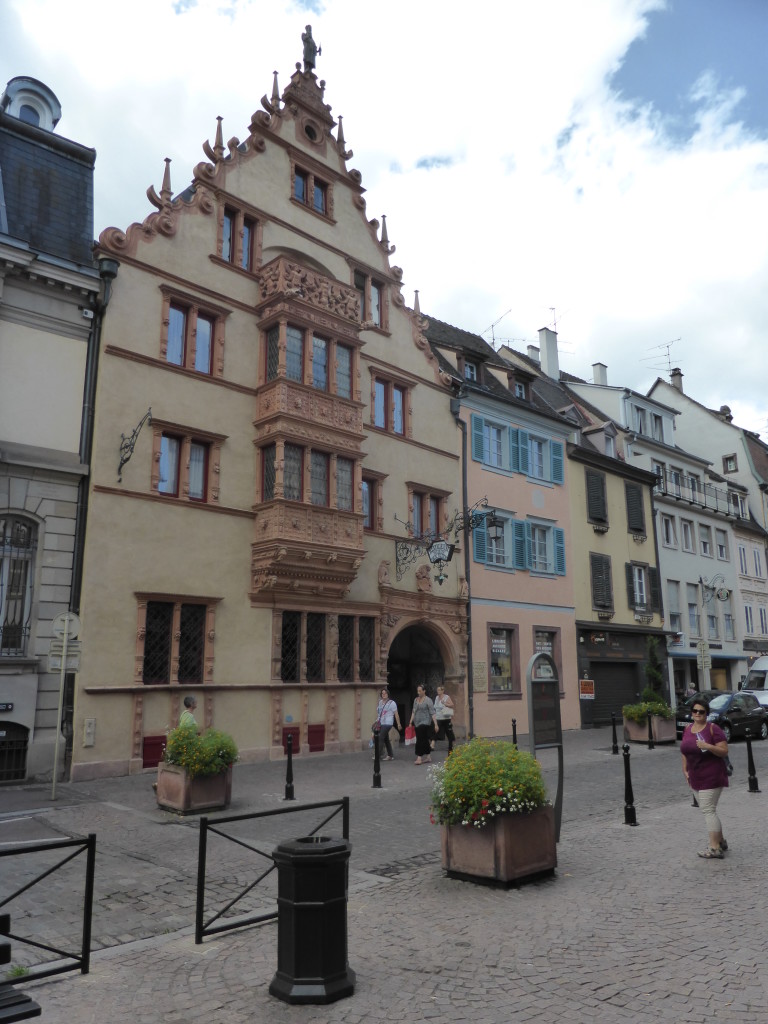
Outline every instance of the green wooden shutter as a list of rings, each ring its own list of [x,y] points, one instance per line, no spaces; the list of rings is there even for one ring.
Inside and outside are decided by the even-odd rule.
[[[484,418],[473,414],[471,418],[472,448],[472,460],[481,462],[484,462]]]
[[[509,441],[510,463],[510,469],[514,472],[520,472],[519,445],[519,432],[517,428],[509,428]]]
[[[639,485],[632,483],[626,482],[625,485],[627,512],[627,520],[629,532],[645,534],[645,521],[642,490]]]
[[[653,612],[661,612],[661,595],[658,570],[654,567],[648,567],[648,573],[651,608]]]
[[[551,481],[561,485],[564,481],[564,447],[562,443],[558,441],[551,441],[550,446],[551,470]]]
[[[560,528],[553,528],[554,548],[554,555],[555,573],[559,575],[566,575],[565,545],[564,542],[564,530]]]
[[[526,569],[529,567],[526,559],[526,534],[525,530],[526,522],[518,520],[512,520],[513,532],[513,564],[516,569]]]
[[[634,574],[632,563],[625,563],[625,569],[627,592],[628,607],[631,609],[635,608]]]
[[[519,471],[527,476],[529,470],[529,433],[519,428],[518,433],[519,465]]]
[[[613,604],[611,574],[611,565],[609,556],[590,552],[590,559],[592,590],[592,598],[594,607],[598,609],[613,609]]]
[[[604,474],[587,469],[585,473],[588,517],[591,521],[602,524],[607,523],[606,481]]]
[[[472,532],[473,542],[474,560],[485,563],[487,560],[487,537],[486,520],[483,518]]]

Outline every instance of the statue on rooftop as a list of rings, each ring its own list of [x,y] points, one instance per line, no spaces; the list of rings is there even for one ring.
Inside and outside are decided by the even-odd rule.
[[[305,74],[315,68],[316,61],[316,56],[321,55],[322,49],[315,44],[312,35],[311,25],[307,25],[305,31],[302,35],[304,67]]]

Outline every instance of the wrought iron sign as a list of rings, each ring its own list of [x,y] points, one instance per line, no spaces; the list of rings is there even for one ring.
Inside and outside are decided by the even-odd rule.
[[[461,534],[465,533],[467,537],[484,523],[492,540],[499,541],[503,531],[503,524],[496,514],[496,510],[488,507],[488,497],[484,497],[470,507],[462,511],[456,510],[443,533],[432,534],[413,539],[396,541],[396,578],[399,582],[414,563],[425,554],[438,571],[434,578],[440,586],[448,578],[444,571],[445,567],[452,559],[456,544]],[[405,526],[409,533],[413,535],[414,529],[411,523],[402,520],[395,514],[395,520]],[[449,540],[453,535],[453,543]]]
[[[145,422],[152,423],[151,406],[129,436],[121,434],[120,453],[120,459],[118,469],[118,482],[122,481],[122,468],[131,459],[140,432]]]

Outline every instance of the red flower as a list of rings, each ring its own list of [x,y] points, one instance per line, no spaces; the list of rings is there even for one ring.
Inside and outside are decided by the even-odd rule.
[[[483,799],[481,802],[482,807],[486,807],[489,805],[489,801],[487,799]]]
[[[497,789],[497,795],[503,795],[503,790],[504,789],[501,788]]]

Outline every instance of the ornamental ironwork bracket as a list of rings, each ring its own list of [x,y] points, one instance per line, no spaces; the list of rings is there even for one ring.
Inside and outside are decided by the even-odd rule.
[[[118,482],[122,482],[122,468],[131,459],[140,432],[145,422],[152,422],[151,406],[129,436],[121,433],[120,452],[120,459],[118,469]]]
[[[402,580],[403,576],[408,572],[413,564],[426,553],[428,545],[419,540],[398,540],[395,542],[396,556],[396,578],[398,582]]]

